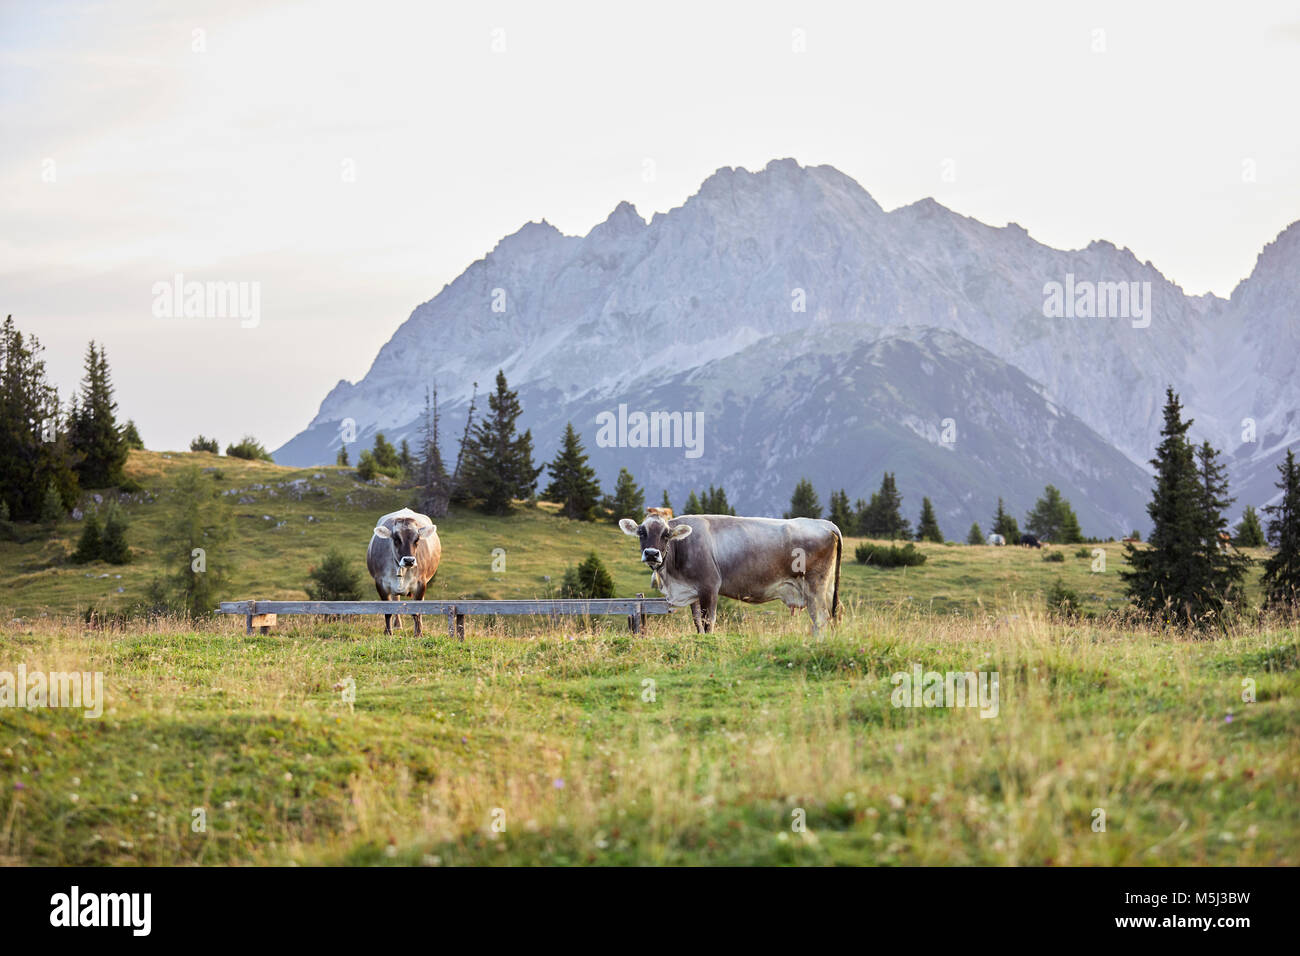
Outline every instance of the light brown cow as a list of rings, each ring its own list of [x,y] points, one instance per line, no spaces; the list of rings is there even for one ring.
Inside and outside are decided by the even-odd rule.
[[[436,575],[441,555],[441,545],[434,525],[428,516],[405,509],[382,516],[373,532],[368,548],[366,563],[381,600],[423,600],[428,583]],[[421,615],[415,614],[413,618],[416,637],[422,634]],[[385,614],[385,634],[391,634],[392,615]]]
[[[646,516],[648,517],[653,515],[668,520],[672,519],[674,515],[672,509],[668,507],[648,507],[646,510]]]
[[[842,541],[839,529],[831,521],[805,518],[779,519],[710,515],[688,515],[667,521],[651,514],[639,525],[629,517],[620,520],[620,529],[639,540],[642,561],[652,569],[656,584],[672,606],[691,606],[697,632],[713,631],[719,595],[754,604],[780,600],[792,608],[807,608],[815,634],[838,614],[838,594]]]

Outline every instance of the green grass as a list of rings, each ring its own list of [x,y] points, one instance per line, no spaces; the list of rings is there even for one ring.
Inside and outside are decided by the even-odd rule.
[[[1097,612],[1120,604],[1119,546],[1110,546],[1104,575],[1068,550],[1065,565],[1043,563],[1039,551],[928,545],[924,567],[885,571],[844,563],[844,618],[820,640],[779,605],[729,608],[716,634],[695,635],[684,613],[656,619],[636,638],[618,621],[471,620],[465,643],[449,642],[439,628],[384,637],[378,618],[326,622],[286,616],[271,634],[244,636],[240,620],[138,623],[124,631],[83,628],[74,609],[127,603],[161,570],[148,545],[169,514],[168,477],[189,458],[223,471],[223,488],[306,478],[330,493],[300,501],[253,491],[255,504],[233,506],[237,531],[226,553],[231,597],[301,598],[308,565],[331,544],[360,560],[374,518],[406,503],[405,491],[358,485],[344,469],[291,470],[205,455],[133,455],[131,471],[159,500],[129,507],[139,560],[124,568],[67,566],[78,524],[0,547],[10,609],[0,624],[0,671],[102,671],[106,709],[98,721],[67,710],[0,708],[0,864],[1080,864],[1087,865],[1296,864],[1300,829],[1300,627],[1242,624],[1212,642],[1121,626],[1110,616],[1067,624],[1044,617],[1042,593],[1058,575]],[[439,522],[445,560],[430,596],[535,596],[593,548],[612,570],[619,593],[652,592],[632,544],[614,527],[568,523],[540,507],[501,521],[458,512]],[[891,676],[920,663],[926,670],[995,671],[1000,675],[999,715],[989,720],[968,709],[893,707]],[[491,572],[492,547],[507,549],[507,572]],[[357,690],[353,705],[339,691],[349,677]],[[203,833],[190,827],[197,808],[207,820]],[[1253,682],[1255,702],[1242,701],[1244,680]]]

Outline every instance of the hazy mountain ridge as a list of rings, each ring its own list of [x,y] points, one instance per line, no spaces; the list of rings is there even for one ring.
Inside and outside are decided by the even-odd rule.
[[[486,385],[501,366],[525,402],[525,425],[535,422],[539,454],[547,457],[569,417],[593,445],[594,425],[577,412],[624,402],[639,408],[660,382],[722,362],[775,337],[809,335],[826,326],[858,326],[869,339],[891,329],[936,328],[971,342],[1024,373],[1051,401],[1142,466],[1156,441],[1164,386],[1172,382],[1197,420],[1196,431],[1234,454],[1234,478],[1256,484],[1279,449],[1300,436],[1296,299],[1300,259],[1300,226],[1291,227],[1261,253],[1254,272],[1226,299],[1188,295],[1132,253],[1101,240],[1073,252],[1044,247],[1016,224],[993,228],[926,199],[886,213],[855,181],[830,167],[804,167],[783,159],[756,173],[727,167],[710,176],[687,202],[646,222],[625,202],[585,237],[565,236],[545,222],[526,224],[411,314],[357,385],[342,382],[330,392],[309,428],[277,452],[277,460],[306,464],[333,459],[338,421],[351,416],[365,441],[377,427],[395,438],[414,430],[427,385],[436,382],[452,419],[474,380]],[[1151,324],[1137,329],[1127,318],[1067,319],[1044,316],[1044,283],[1065,281],[1067,274],[1088,281],[1151,282]],[[709,459],[706,471],[749,507],[777,508],[800,473],[796,459],[772,461],[772,478],[745,475],[738,461]],[[879,474],[879,449],[866,444],[840,466]],[[1240,447],[1241,419],[1256,418],[1259,441]],[[845,402],[838,412],[845,419],[881,411]],[[711,425],[724,435],[734,428],[738,407]],[[919,417],[919,409],[891,408],[896,424]],[[747,378],[768,374],[762,365],[734,371]],[[1001,443],[1018,447],[1025,435],[1003,434]],[[951,412],[960,432],[967,425],[960,407]],[[1086,478],[1087,463],[1078,461],[1076,479]],[[1115,521],[1130,508],[1110,506]]]

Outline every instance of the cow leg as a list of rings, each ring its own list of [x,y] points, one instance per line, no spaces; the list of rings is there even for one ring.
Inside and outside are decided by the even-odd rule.
[[[704,633],[711,633],[714,629],[718,597],[717,591],[700,595],[699,605],[702,619]]]
[[[690,608],[693,622],[698,634],[703,632],[700,606],[699,602],[695,601],[690,604]]]
[[[414,626],[414,632],[416,637],[422,636],[422,630],[421,615],[417,614],[412,615]],[[423,600],[427,585],[421,584],[411,596],[412,600]]]
[[[388,592],[376,582],[376,589],[379,595],[380,600],[387,601],[390,599]],[[391,635],[391,615],[385,614],[385,626],[384,635]]]

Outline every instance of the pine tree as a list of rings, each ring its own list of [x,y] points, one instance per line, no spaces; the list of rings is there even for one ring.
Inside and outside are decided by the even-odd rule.
[[[792,495],[790,510],[784,513],[784,517],[788,519],[797,517],[820,518],[822,513],[822,506],[819,498],[811,482],[804,478],[800,478]]]
[[[80,484],[84,487],[96,488],[120,484],[128,449],[115,419],[117,405],[113,398],[113,390],[105,350],[90,341],[85,361],[85,376],[82,381],[74,416],[69,421],[69,436],[71,444],[81,456],[77,469]]]
[[[597,505],[601,496],[601,490],[594,469],[588,465],[588,458],[579,436],[571,423],[567,422],[560,450],[554,460],[547,465],[552,480],[542,494],[542,499],[562,505],[560,514],[571,519],[587,521],[594,520]],[[624,511],[619,517],[628,515]]]
[[[1245,509],[1241,520],[1236,527],[1234,541],[1237,546],[1243,548],[1257,548],[1265,546],[1265,537],[1259,517],[1253,505],[1247,505]]]
[[[127,448],[135,450],[143,450],[145,446],[139,432],[138,428],[133,420],[128,420],[122,431],[122,439]]]
[[[360,600],[362,596],[360,575],[337,549],[330,549],[318,565],[309,571],[309,582],[305,588],[309,599],[319,601],[341,601]]]
[[[987,541],[977,521],[972,525],[968,533],[967,540],[967,544],[972,546],[985,545]]]
[[[48,526],[53,526],[65,517],[67,512],[63,501],[53,481],[47,484],[39,515],[39,522]]]
[[[180,510],[164,524],[158,548],[167,576],[161,584],[173,604],[191,616],[203,616],[212,611],[224,582],[222,547],[229,537],[228,513],[215,486],[194,466],[181,472],[174,483],[174,495]]]
[[[662,496],[661,507],[668,509],[669,511],[673,510],[667,490],[665,489]]]
[[[403,438],[401,442],[400,449],[398,455],[398,464],[400,468],[401,476],[404,479],[412,477],[414,473],[414,459],[407,439]]]
[[[840,491],[831,493],[828,518],[844,533],[849,533],[855,528],[855,516],[845,490],[841,489]]]
[[[101,559],[103,553],[101,528],[98,516],[92,512],[85,515],[83,529],[77,547],[70,559],[75,563],[82,564]]]
[[[898,538],[910,539],[912,536],[910,524],[901,514],[902,497],[897,491],[894,473],[885,472],[883,476],[879,492],[873,493],[870,501],[865,508],[860,510],[858,517],[858,533],[866,537],[885,538],[893,539]]]
[[[735,510],[728,502],[725,491],[721,486],[714,488],[711,484],[701,501],[703,513],[714,515],[735,515]]]
[[[341,444],[339,451],[336,457],[336,465],[343,467],[347,467],[350,465],[348,452],[346,444]]]
[[[1042,540],[1062,544],[1077,544],[1083,541],[1077,517],[1069,503],[1055,486],[1048,484],[1026,519],[1027,530]]]
[[[1221,513],[1231,501],[1215,451],[1206,442],[1198,453],[1186,436],[1192,420],[1183,421],[1180,398],[1169,388],[1167,392],[1161,441],[1151,462],[1155,473],[1155,487],[1147,510],[1153,524],[1147,548],[1139,549],[1129,542],[1124,548],[1131,570],[1121,570],[1131,602],[1141,611],[1178,624],[1204,626],[1219,619],[1225,607],[1239,599],[1239,582],[1244,574],[1246,558],[1221,550],[1218,533],[1227,526]]]
[[[944,538],[939,528],[932,504],[928,497],[924,497],[915,540],[944,544]]]
[[[437,402],[437,387],[430,392],[427,388],[420,452],[418,458],[418,482],[421,487],[418,511],[432,517],[444,517],[448,512],[452,494],[451,479],[447,472],[440,448],[440,415]]]
[[[625,467],[620,469],[609,510],[614,524],[624,517],[629,517],[639,522],[644,515],[646,506],[644,492],[636,483],[630,472]]]
[[[40,341],[34,336],[23,336],[9,315],[0,329],[0,499],[7,505],[12,521],[31,521],[39,519],[48,486],[53,482],[67,511],[78,498],[78,482],[75,470],[76,456],[69,443],[57,391],[48,381]]]
[[[1288,449],[1285,460],[1278,465],[1280,479],[1276,485],[1282,493],[1280,501],[1263,509],[1270,519],[1268,523],[1268,540],[1277,550],[1265,563],[1262,581],[1265,608],[1294,612],[1300,612],[1300,467],[1296,461],[1292,450]]]
[[[701,505],[695,491],[691,490],[689,493],[686,505],[683,514],[693,515],[702,513]]]
[[[191,441],[189,448],[193,452],[207,452],[216,455],[220,455],[220,448],[219,443],[216,438],[208,438],[200,434]]]
[[[570,568],[566,570],[561,587],[561,597],[583,599],[610,598],[614,597],[614,584],[611,576],[594,551],[576,569]]]
[[[395,479],[401,478],[403,474],[403,466],[398,451],[386,438],[382,432],[376,432],[374,443],[371,453],[375,469],[380,473]]]
[[[244,435],[238,443],[228,445],[226,449],[226,455],[244,460],[258,460],[270,462],[274,459],[260,442],[253,435]]]
[[[126,538],[128,523],[123,509],[114,503],[108,508],[101,551],[103,560],[113,564],[129,564],[132,554]]]
[[[1017,520],[1005,511],[1003,499],[999,497],[996,511],[990,533],[1002,535],[1007,544],[1016,544],[1020,537]]]
[[[485,513],[502,515],[510,512],[512,498],[530,498],[535,493],[537,478],[543,469],[532,465],[532,438],[530,430],[517,436],[516,423],[522,411],[516,392],[509,390],[504,372],[499,370],[496,380],[496,392],[489,396],[489,414],[475,426],[472,435],[464,448],[465,460],[465,481],[467,493],[480,500],[480,507]]]

